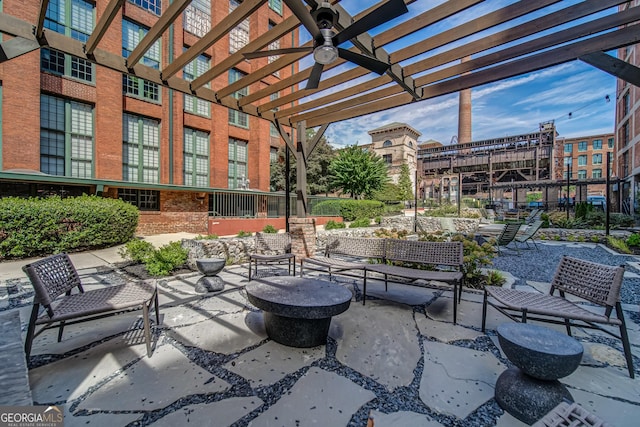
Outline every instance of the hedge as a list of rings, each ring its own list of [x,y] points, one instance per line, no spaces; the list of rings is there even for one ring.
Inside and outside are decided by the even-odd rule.
[[[352,221],[358,218],[373,218],[384,214],[384,205],[381,201],[344,199],[342,200],[329,200],[321,202],[312,207],[312,215],[323,215],[324,212],[334,212],[338,213],[347,221]]]
[[[138,223],[138,209],[125,201],[84,195],[86,196],[66,198],[55,197],[47,198],[31,198],[27,199],[11,197],[0,199],[0,258],[19,258],[45,255],[111,246],[127,242],[133,237]]]

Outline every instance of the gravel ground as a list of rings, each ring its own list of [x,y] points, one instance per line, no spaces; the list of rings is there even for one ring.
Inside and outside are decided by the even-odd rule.
[[[621,302],[631,304],[640,304],[640,277],[636,278],[626,276],[640,275],[640,271],[628,264],[629,262],[640,263],[640,257],[629,255],[615,254],[600,245],[588,246],[584,244],[544,244],[538,243],[539,250],[533,249],[520,250],[521,256],[517,256],[516,250],[503,251],[502,255],[496,257],[493,261],[493,268],[510,273],[517,278],[516,285],[525,285],[526,281],[551,282],[555,270],[563,255],[571,256],[577,258],[609,265],[624,265],[627,272],[636,274],[625,274],[621,295]]]

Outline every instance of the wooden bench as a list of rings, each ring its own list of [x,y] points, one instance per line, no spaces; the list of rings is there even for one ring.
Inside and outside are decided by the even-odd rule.
[[[351,277],[364,278],[364,287],[367,280],[365,268],[369,262],[381,262],[384,257],[384,239],[376,238],[342,237],[334,236],[327,241],[324,256],[317,256],[308,258],[301,260],[300,273],[302,277],[304,269],[328,273],[330,279],[333,274],[337,274]]]
[[[339,274],[354,277],[363,278],[363,306],[366,300],[367,278],[369,272],[383,274],[385,283],[385,290],[388,289],[389,278],[392,277],[412,280],[402,284],[440,289],[454,289],[454,305],[453,322],[457,323],[457,305],[460,299],[463,282],[463,242],[429,242],[394,239],[343,237],[334,237],[327,244],[324,256],[307,258],[301,261],[301,276],[305,269],[326,272],[330,274]],[[405,264],[410,264],[429,269],[415,268]]]
[[[463,242],[437,242],[413,241],[394,239],[384,239],[384,262],[379,264],[370,264],[366,266],[366,271],[384,274],[385,290],[387,290],[389,277],[408,279],[412,281],[404,284],[438,289],[449,289],[453,286],[454,305],[453,314],[453,323],[457,324],[457,305],[460,299],[464,276],[462,271],[463,261]],[[414,263],[418,267],[425,267],[430,269],[421,269],[401,265],[408,263]],[[364,287],[363,304],[366,297],[366,282]]]

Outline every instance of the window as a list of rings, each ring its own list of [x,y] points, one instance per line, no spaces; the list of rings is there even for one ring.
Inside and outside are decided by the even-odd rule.
[[[234,53],[249,43],[249,18],[247,18],[229,32],[229,53]],[[236,8],[240,5],[241,1],[237,0],[230,0],[230,4],[229,11],[230,13]]]
[[[281,15],[282,15],[282,0],[269,0],[269,7],[276,12]]]
[[[195,129],[185,128],[184,131],[184,184],[192,186],[209,187],[209,134]]]
[[[270,123],[270,136],[272,137],[279,138],[280,136],[280,134],[276,126],[272,123]]]
[[[573,144],[569,143],[565,143],[564,146],[564,152],[567,153],[571,153],[572,151]]]
[[[592,143],[592,149],[595,150],[601,150],[603,145],[603,141],[600,139],[594,139]]]
[[[622,115],[623,117],[627,115],[629,113],[630,109],[630,94],[628,90],[623,96],[622,101]]]
[[[268,49],[271,50],[280,49],[280,40],[275,40],[268,45]],[[276,61],[279,57],[279,55],[272,55],[268,57],[268,62],[269,64]],[[269,30],[270,30],[277,25],[271,21],[269,21]],[[274,76],[279,77],[280,74],[278,69],[272,73]]]
[[[602,169],[593,169],[592,172],[592,178],[596,179],[601,178],[602,178]]]
[[[609,149],[613,149],[614,147],[614,138],[609,138],[607,142],[608,146]]]
[[[587,175],[587,174],[586,170],[579,170],[578,173],[578,179],[586,179]]]
[[[278,149],[274,147],[270,147],[270,163],[278,162]]]
[[[383,148],[387,147],[391,147],[392,146],[392,142],[390,140],[386,140],[386,142],[385,140],[382,146]]]
[[[156,120],[125,113],[123,120],[123,181],[136,182],[155,183],[159,182],[159,176],[160,164],[159,160],[160,122]]]
[[[160,99],[160,92],[159,85],[141,78],[123,74],[123,92],[128,95],[132,95],[147,100],[158,102]],[[122,54],[126,59],[149,30],[133,22],[127,20],[123,20],[122,31]],[[143,56],[140,62],[155,69],[159,69],[160,63],[160,54],[161,50],[160,43],[158,39]]]
[[[118,197],[124,201],[130,203],[135,206],[144,211],[160,211],[159,200],[159,191],[151,190],[142,190],[122,188],[118,190]]]
[[[249,128],[249,122],[248,115],[245,113],[237,111],[238,110],[229,109],[229,123],[233,125],[245,128]],[[240,71],[236,69],[230,69],[229,72],[229,85],[239,80],[246,75]],[[246,87],[234,92],[233,96],[237,99],[239,99],[244,96],[248,95],[248,88]]]
[[[564,163],[563,163],[565,166],[570,165],[572,165],[572,158],[570,157],[564,157]]]
[[[578,144],[578,152],[587,151],[587,145],[588,147],[587,141],[580,141]]]
[[[625,146],[629,143],[630,139],[630,135],[629,131],[630,131],[629,125],[629,121],[628,120],[622,125],[620,138],[622,147],[623,146]]]
[[[211,28],[211,7],[210,0],[192,0],[185,10],[184,15],[184,23],[183,25],[185,30],[199,37],[203,37]]]
[[[191,81],[203,74],[208,70],[210,61],[209,58],[203,55],[200,55],[191,62],[192,63],[187,64],[183,70],[183,76],[186,81]],[[208,117],[210,116],[210,103],[195,96],[184,94],[184,111]],[[211,87],[208,83],[205,87]]]
[[[40,146],[40,168],[43,173],[81,178],[91,178],[93,174],[93,107],[90,105],[55,97],[48,95],[41,95],[40,114],[41,129]]]
[[[586,166],[587,164],[587,156],[585,155],[579,155],[578,158],[578,166]]]
[[[390,154],[384,154],[382,157],[385,164],[390,165],[392,164],[392,155]]]
[[[247,148],[248,142],[231,138],[229,139],[228,156],[228,188],[230,189],[243,188],[243,184],[246,182],[247,172]]]
[[[93,4],[80,0],[50,0],[48,5],[44,24],[45,28],[64,34],[85,43],[94,28],[94,8]],[[55,74],[69,76],[91,82],[94,74],[94,65],[88,61],[80,58],[47,48],[41,48],[41,69]]]
[[[592,164],[594,165],[598,164],[602,164],[602,154],[600,153],[598,154],[593,154],[592,157]]]
[[[159,16],[161,13],[161,0],[128,0],[132,3]]]

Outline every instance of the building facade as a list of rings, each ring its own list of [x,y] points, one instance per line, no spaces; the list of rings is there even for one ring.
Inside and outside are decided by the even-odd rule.
[[[126,200],[141,208],[140,229],[142,233],[185,231],[204,233],[209,231],[209,213],[216,210],[216,201],[211,192],[215,189],[269,190],[270,159],[282,142],[277,131],[270,122],[163,87],[155,83],[92,64],[84,60],[46,47],[0,64],[1,93],[0,196],[23,196],[97,194]],[[240,0],[193,0],[172,26],[143,54],[142,63],[160,70],[205,35],[212,26],[240,4]],[[270,0],[181,70],[178,74],[187,80],[195,79],[290,15],[281,0]],[[170,4],[168,0],[126,0],[100,43],[100,49],[127,57]],[[44,32],[59,32],[85,42],[106,10],[109,2],[78,0],[49,0]],[[241,61],[227,73],[217,76],[206,85],[213,90],[219,90],[273,61],[273,56]],[[2,0],[3,13],[27,20],[37,16],[41,1],[35,0]],[[297,71],[293,65],[266,77],[233,95],[239,98],[290,76]],[[298,41],[295,33],[270,44],[269,48],[297,46]]]
[[[568,176],[572,180],[585,181],[589,179],[596,180],[606,179],[607,153],[613,153],[614,147],[614,134],[603,134],[603,135],[569,138],[557,138],[557,149],[563,152],[557,154],[559,158],[563,158],[562,166],[562,179],[566,180]],[[593,184],[588,187],[588,195],[605,195],[606,189],[605,184]],[[579,199],[583,200],[585,195],[581,194]]]
[[[616,159],[615,174],[621,181],[619,191],[623,212],[637,215],[640,211],[640,88],[624,80],[617,79],[616,102],[616,134],[615,155]],[[640,66],[640,50],[636,44],[618,50],[618,58],[635,66]],[[633,0],[619,6],[620,11],[633,7],[640,7],[640,0]]]
[[[421,135],[421,133],[407,124],[394,122],[368,132],[372,139],[372,143],[366,146],[371,149],[378,155],[382,157],[389,169],[389,177],[394,184],[397,184],[400,176],[401,167],[404,163],[408,166],[412,187],[415,185],[415,175],[417,168],[417,155],[418,139]]]

